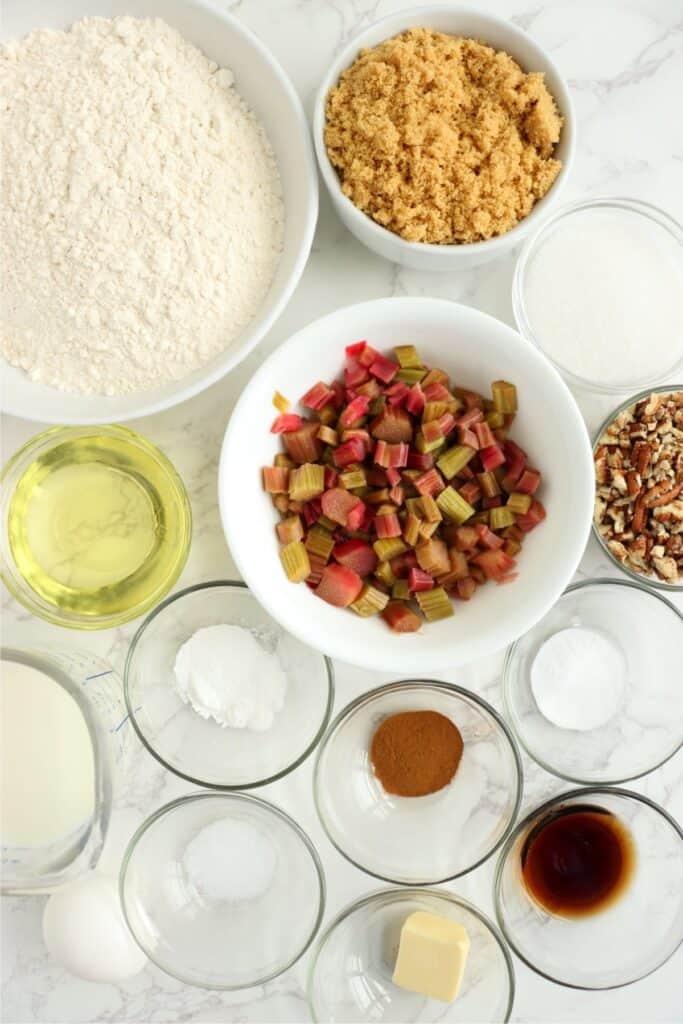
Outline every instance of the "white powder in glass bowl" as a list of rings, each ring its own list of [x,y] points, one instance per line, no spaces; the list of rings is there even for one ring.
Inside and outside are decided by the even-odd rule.
[[[3,180],[0,201],[0,351],[10,363],[25,370],[33,380],[68,391],[112,395],[149,389],[192,373],[229,346],[256,315],[277,270],[283,239],[283,206],[278,166],[262,127],[234,88],[231,71],[219,68],[161,19],[85,18],[66,32],[40,30],[0,48],[0,131]]]

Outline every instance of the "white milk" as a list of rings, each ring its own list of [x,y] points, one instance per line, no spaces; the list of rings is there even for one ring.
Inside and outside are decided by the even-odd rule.
[[[36,669],[13,661],[1,660],[0,665],[0,832],[3,845],[18,846],[46,845],[72,832],[93,814],[95,797],[95,764],[91,738],[83,713],[71,695],[47,675]]]

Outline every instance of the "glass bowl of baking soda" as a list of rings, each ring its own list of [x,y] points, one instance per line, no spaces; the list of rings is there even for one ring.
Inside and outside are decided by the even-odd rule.
[[[183,589],[160,604],[141,625],[132,642],[125,665],[124,690],[127,709],[136,732],[147,749],[167,769],[195,784],[219,790],[247,789],[275,781],[300,765],[316,746],[328,723],[334,697],[333,672],[330,660],[293,638],[269,617],[242,582],[214,581]]]
[[[636,779],[662,765],[680,749],[683,732],[683,704],[680,699],[680,654],[683,649],[683,615],[662,596],[638,584],[620,579],[589,579],[570,586],[546,616],[509,648],[504,666],[503,691],[505,715],[522,747],[546,770],[569,781],[585,784],[612,784]]]

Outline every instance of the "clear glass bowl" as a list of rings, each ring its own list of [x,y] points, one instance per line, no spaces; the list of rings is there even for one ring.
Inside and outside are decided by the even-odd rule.
[[[520,756],[508,727],[493,708],[475,694],[444,682],[409,680],[386,685],[365,694],[345,707],[332,723],[318,751],[314,777],[314,794],[318,814],[329,839],[343,856],[366,873],[386,881],[410,885],[427,885],[452,880],[477,867],[495,851],[512,827],[521,800],[522,776]],[[441,790],[425,797],[403,798],[386,793],[374,773],[368,753],[373,735],[383,720],[392,714],[415,710],[434,710],[453,720],[465,741],[462,758],[453,781]]]
[[[329,659],[301,643],[278,626],[263,609],[242,582],[214,581],[187,588],[170,597],[152,612],[138,630],[130,646],[124,672],[124,696],[132,724],[145,747],[167,769],[197,785],[219,789],[245,789],[270,783],[296,768],[315,748],[329,722],[334,696],[333,668]],[[288,678],[284,706],[277,714],[271,729],[266,732],[222,727],[212,719],[205,719],[181,699],[174,684],[174,661],[179,648],[198,628],[225,623],[249,629],[262,646],[276,654]]]
[[[50,650],[22,650],[3,646],[0,650],[0,662],[15,662],[45,674],[68,693],[77,704],[84,718],[91,740],[95,773],[93,810],[91,815],[72,831],[47,845],[16,846],[3,842],[1,891],[7,894],[48,892],[71,881],[97,865],[103,848],[108,829],[118,776],[121,772],[129,734],[121,693],[121,681],[108,663],[89,652]]]
[[[52,428],[35,435],[8,461],[1,473],[2,492],[0,499],[2,522],[0,533],[0,576],[14,597],[32,613],[56,625],[83,630],[91,630],[117,627],[143,614],[160,601],[175,583],[185,564],[190,548],[192,528],[190,504],[184,485],[172,464],[158,448],[136,432],[117,425],[104,425],[92,427],[65,426]],[[9,538],[8,520],[15,490],[24,473],[37,458],[45,456],[60,445],[81,437],[110,437],[143,453],[158,479],[147,481],[153,488],[162,479],[169,497],[166,507],[166,531],[157,551],[127,579],[139,578],[135,593],[143,596],[120,612],[108,614],[86,614],[51,603],[33,589],[23,576],[15,560]],[[167,574],[160,580],[154,577],[153,570],[158,564],[162,552],[169,552]]]
[[[526,240],[520,252],[515,269],[512,290],[512,304],[516,323],[521,334],[535,345],[557,369],[569,384],[588,389],[595,392],[619,394],[631,390],[657,384],[683,364],[683,352],[679,349],[670,365],[653,368],[652,374],[644,378],[616,383],[606,383],[581,377],[551,357],[544,347],[543,340],[534,330],[525,299],[527,278],[531,266],[554,231],[569,220],[580,217],[591,211],[606,211],[618,216],[645,220],[679,259],[683,260],[683,228],[677,221],[664,211],[651,204],[626,197],[605,196],[580,201],[564,206],[545,220],[538,230]]]
[[[263,984],[290,968],[310,945],[321,923],[325,898],[324,874],[317,852],[303,830],[278,807],[247,794],[200,793],[175,800],[159,809],[140,826],[129,843],[120,872],[121,902],[128,926],[143,951],[158,967],[184,984],[213,989],[235,990]],[[199,891],[187,871],[184,856],[188,845],[207,825],[225,820],[244,823],[258,831],[275,859],[275,871],[268,887],[260,894],[238,900],[216,899]],[[252,884],[248,876],[249,864],[244,865],[246,885]],[[239,890],[239,879],[233,881]]]
[[[514,999],[515,983],[511,957],[497,928],[484,914],[471,904],[449,892],[414,888],[379,890],[345,908],[328,927],[317,943],[309,968],[308,999],[313,1022],[386,1022],[392,1024],[415,1022],[444,1022],[468,1024],[495,1024],[509,1020]],[[461,989],[455,1001],[447,1004],[397,987],[392,980],[401,928],[407,916],[419,909],[455,920],[466,928],[471,944]]]
[[[517,827],[504,846],[497,865],[494,887],[497,920],[506,940],[525,964],[548,980],[569,987],[591,990],[616,988],[641,979],[667,962],[683,940],[683,830],[663,809],[645,797],[627,790],[596,787],[569,791],[532,811]],[[612,812],[631,833],[636,852],[634,875],[620,897],[601,912],[573,919],[549,914],[526,891],[521,874],[521,853],[529,833],[541,820],[563,808],[588,806]]]
[[[622,563],[612,554],[598,530],[593,518],[592,531],[594,536],[609,559],[620,571],[639,583],[666,591],[677,592],[683,592],[683,581],[679,583],[669,583],[653,574],[637,573]],[[668,394],[683,391],[683,383],[663,385],[658,387],[648,388],[627,399],[611,412],[605,419],[596,433],[593,445],[593,453],[598,448],[600,439],[605,431],[620,413],[635,405],[652,394]]]
[[[650,772],[671,758],[683,746],[683,702],[681,698],[681,653],[683,649],[683,617],[676,608],[658,594],[634,583],[613,579],[591,579],[570,586],[549,613],[507,651],[503,675],[503,697],[506,716],[518,741],[530,756],[546,770],[569,781],[584,784],[609,784],[628,781]],[[556,632],[576,627],[587,627],[599,633],[620,654],[623,667],[621,700],[615,713],[603,726],[585,731],[562,728],[549,721],[539,710],[531,686],[531,667],[541,646]]]

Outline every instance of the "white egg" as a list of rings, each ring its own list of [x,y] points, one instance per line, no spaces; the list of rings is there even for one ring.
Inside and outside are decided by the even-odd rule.
[[[147,959],[136,943],[129,930],[122,912],[116,879],[98,872],[90,872],[54,893],[47,903],[43,918],[43,937],[49,953],[63,967],[73,975],[89,981],[104,983],[119,982],[140,972],[146,965]]]

